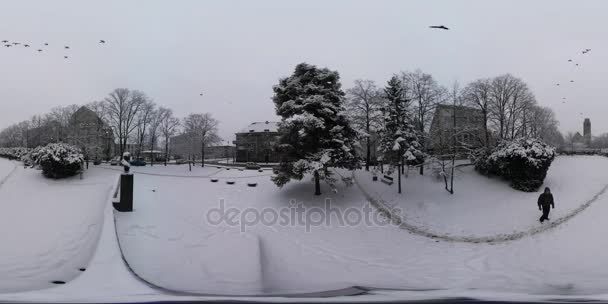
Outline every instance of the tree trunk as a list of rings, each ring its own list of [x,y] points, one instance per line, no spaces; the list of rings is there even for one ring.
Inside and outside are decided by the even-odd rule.
[[[369,165],[371,158],[371,153],[370,148],[371,148],[369,133],[368,135],[366,142],[366,149],[367,147],[366,156],[366,165],[365,170],[368,171],[369,171]],[[368,134],[369,132],[368,130]]]
[[[314,170],[315,187],[315,195],[321,195],[320,182],[320,178],[318,170],[316,170],[315,172]]]
[[[401,174],[398,173],[397,176],[398,174],[398,193],[400,194],[402,193],[401,180]],[[401,166],[400,164],[399,166]]]
[[[155,140],[151,139],[150,156],[150,165],[153,166],[154,160],[154,152],[153,154],[154,141]]]
[[[168,141],[166,138],[165,143],[165,151],[164,166],[167,166],[168,154]]]
[[[201,149],[201,167],[204,167],[204,158],[205,154],[204,152],[205,148],[205,144],[203,139]]]

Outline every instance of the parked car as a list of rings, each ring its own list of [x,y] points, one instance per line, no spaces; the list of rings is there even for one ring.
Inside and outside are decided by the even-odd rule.
[[[247,164],[246,162],[245,168],[248,169],[256,170],[261,168],[261,166],[254,162],[248,162]]]
[[[181,164],[185,164],[188,163],[188,160],[184,159],[178,159],[174,161],[176,162],[175,163],[179,165]]]
[[[96,158],[93,162],[94,165],[100,165],[101,164],[101,160],[97,159]]]
[[[120,164],[120,157],[116,157],[110,160],[110,165],[112,166],[116,166]]]
[[[142,159],[136,159],[138,160],[134,160],[130,161],[130,164],[133,166],[146,166],[146,162]]]

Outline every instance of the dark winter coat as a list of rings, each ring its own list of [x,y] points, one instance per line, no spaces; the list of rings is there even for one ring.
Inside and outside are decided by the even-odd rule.
[[[540,208],[547,209],[551,207],[556,207],[554,206],[554,202],[553,195],[550,193],[543,193],[539,196],[538,201],[538,207]]]

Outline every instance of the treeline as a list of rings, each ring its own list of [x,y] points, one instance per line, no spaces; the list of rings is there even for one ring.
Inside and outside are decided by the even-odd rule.
[[[562,146],[564,139],[558,128],[558,122],[552,108],[540,105],[527,84],[521,79],[509,74],[475,80],[463,87],[456,83],[448,87],[438,83],[431,75],[418,70],[413,72],[402,72],[395,74],[389,82],[398,81],[406,114],[409,118],[410,122],[419,133],[421,148],[428,149],[430,136],[429,131],[435,110],[438,105],[466,106],[478,110],[481,114],[482,135],[477,138],[479,144],[489,147],[495,145],[502,140],[509,140],[519,138],[537,138],[554,146]],[[353,86],[346,90],[348,116],[353,124],[364,136],[364,147],[367,163],[374,162],[369,158],[373,151],[372,143],[375,135],[385,128],[386,115],[391,103],[387,89],[379,86],[373,80],[356,80]]]
[[[193,113],[181,119],[175,116],[172,109],[159,105],[141,91],[124,88],[117,88],[103,99],[85,105],[88,109],[92,110],[112,134],[104,134],[100,132],[98,136],[112,136],[116,145],[115,154],[119,155],[126,151],[129,144],[138,146],[137,153],[148,149],[153,150],[163,145],[165,157],[168,158],[170,138],[179,134],[184,134],[187,141],[191,143],[188,153],[193,155],[199,153],[203,156],[205,147],[222,141],[218,134],[218,127],[219,123],[210,113]],[[77,128],[84,128],[72,119],[75,113],[82,105],[57,106],[47,113],[32,116],[31,119],[14,124],[0,131],[0,147],[26,147],[33,148],[31,134],[35,128],[39,136],[42,131],[47,142],[69,142],[84,149],[86,144],[78,141],[73,134],[77,134]]]

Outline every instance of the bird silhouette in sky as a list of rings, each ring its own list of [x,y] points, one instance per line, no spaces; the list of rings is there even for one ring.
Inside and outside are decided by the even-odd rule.
[[[64,59],[68,59],[68,56],[64,56]]]
[[[100,40],[99,43],[104,44],[105,44],[105,40]]]
[[[25,46],[26,48],[31,46],[28,44],[24,44],[24,48]]]
[[[568,62],[572,62],[572,59],[569,59]]]
[[[70,49],[70,47],[68,46],[63,47],[66,49]]]
[[[571,83],[574,83],[574,80],[570,80]]]
[[[41,52],[42,52],[42,49],[39,49],[36,51]]]
[[[203,96],[203,93],[200,93],[200,96]]]
[[[6,43],[4,44],[8,43],[8,40],[2,40],[2,43]]]
[[[579,66],[578,62],[577,64],[574,65]]]
[[[50,45],[48,43],[44,43],[45,47],[46,46]]]
[[[436,29],[449,30],[449,28],[443,25],[435,25],[433,26],[429,26],[429,28]]]
[[[558,84],[557,82],[556,86],[560,86],[559,82]]]
[[[11,44],[15,45],[19,45],[21,43],[17,42],[14,42]]]
[[[583,49],[582,54],[585,54],[591,51],[591,49],[588,49],[588,48],[584,50]]]
[[[10,44],[6,44],[5,47],[11,47],[11,45]]]

